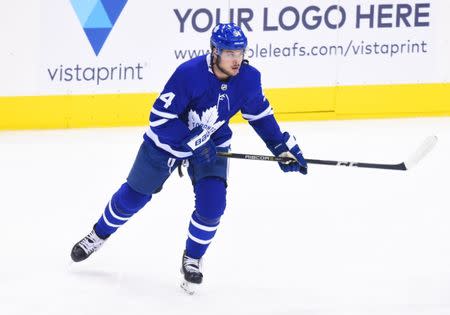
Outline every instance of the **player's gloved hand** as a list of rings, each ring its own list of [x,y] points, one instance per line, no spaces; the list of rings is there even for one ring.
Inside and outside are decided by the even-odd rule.
[[[199,165],[204,164],[211,163],[215,162],[216,158],[216,146],[210,138],[209,133],[200,126],[198,126],[191,130],[190,135],[185,139],[184,144],[188,150],[192,151],[192,156],[189,160],[194,164]]]
[[[293,158],[296,162],[287,163],[289,164],[279,162],[280,168],[285,172],[299,172],[305,175],[307,174],[307,163],[303,156],[294,136],[291,136],[288,132],[284,132],[283,135],[282,142],[274,144],[267,144],[267,146],[272,153],[276,156]]]

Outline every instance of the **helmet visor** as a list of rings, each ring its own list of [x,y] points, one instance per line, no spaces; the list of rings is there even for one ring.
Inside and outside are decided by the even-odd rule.
[[[221,57],[222,58],[227,60],[238,59],[238,60],[243,59],[244,56],[246,52],[246,49],[234,50],[229,50],[221,49],[223,50],[218,50],[218,53]]]

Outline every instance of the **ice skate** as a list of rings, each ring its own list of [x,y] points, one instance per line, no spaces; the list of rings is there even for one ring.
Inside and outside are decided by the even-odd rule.
[[[202,282],[203,278],[203,274],[201,272],[201,259],[195,259],[190,257],[186,255],[186,250],[183,254],[181,272],[183,274],[184,278],[180,286],[184,291],[190,295],[194,294]]]
[[[105,241],[105,239],[100,238],[96,233],[94,228],[90,233],[77,243],[73,247],[71,253],[71,257],[74,262],[79,262],[84,260],[88,258],[92,253],[96,251],[102,246]]]

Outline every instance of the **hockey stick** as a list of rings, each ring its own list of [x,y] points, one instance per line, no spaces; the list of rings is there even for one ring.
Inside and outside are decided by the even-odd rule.
[[[398,170],[405,171],[413,167],[433,149],[437,141],[437,136],[428,136],[409,159],[398,164],[388,164],[372,163],[356,162],[344,161],[328,160],[310,159],[306,159],[307,163],[314,164],[336,166],[358,167],[363,168],[370,168],[392,170]],[[218,152],[217,155],[222,157],[252,160],[267,161],[272,161],[284,163],[288,163],[296,161],[288,157],[283,157],[260,155],[240,153],[222,152]]]

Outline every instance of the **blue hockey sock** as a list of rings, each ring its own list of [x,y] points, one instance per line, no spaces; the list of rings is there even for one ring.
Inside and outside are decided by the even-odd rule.
[[[196,209],[192,214],[189,226],[188,234],[188,238],[186,242],[186,254],[190,257],[197,259],[200,259],[205,253],[214,236],[219,225],[220,219],[224,211],[226,204],[226,187],[225,183],[221,178],[215,177],[208,177],[202,179],[195,184],[194,189],[196,197],[195,203]]]
[[[135,191],[125,182],[113,196],[106,207],[102,215],[94,227],[95,231],[99,237],[106,238],[113,233],[124,224],[137,212],[151,199],[151,195],[145,195]]]
[[[191,217],[188,233],[188,238],[186,242],[186,253],[189,257],[197,259],[201,258],[203,256],[212,240],[215,234],[219,224],[218,220],[215,220],[212,222],[204,218],[200,217],[196,211],[194,211]]]

